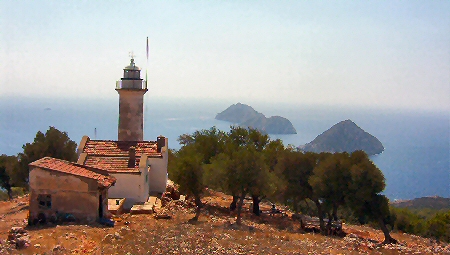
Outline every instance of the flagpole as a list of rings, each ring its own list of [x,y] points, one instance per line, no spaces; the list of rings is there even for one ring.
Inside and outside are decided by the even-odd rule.
[[[147,91],[148,87],[148,67],[149,49],[149,43],[148,38],[147,36],[146,43],[146,67],[145,88]],[[147,112],[147,105],[149,104],[146,104],[147,100],[144,100],[144,119]],[[145,121],[143,121],[143,126],[145,123]]]
[[[146,62],[147,60],[146,67],[146,89],[148,88],[147,86],[148,82],[147,84],[148,80],[148,66],[149,50],[149,43],[148,38],[147,36],[146,47]]]

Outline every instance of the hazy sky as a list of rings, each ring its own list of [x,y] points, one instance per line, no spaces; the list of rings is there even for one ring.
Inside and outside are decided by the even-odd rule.
[[[33,97],[118,98],[114,82],[122,77],[122,70],[129,62],[129,51],[134,50],[137,65],[144,69],[141,76],[145,77],[146,59],[146,36],[150,38],[150,56],[148,68],[150,97],[203,98],[229,99],[230,103],[263,100],[270,104],[280,102],[307,104],[327,104],[422,109],[450,111],[450,1],[34,1],[0,1],[0,98],[15,96]]]

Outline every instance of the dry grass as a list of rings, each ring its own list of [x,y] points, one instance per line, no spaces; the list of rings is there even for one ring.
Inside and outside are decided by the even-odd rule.
[[[299,224],[287,217],[263,215],[259,217],[252,215],[248,210],[244,211],[242,226],[234,224],[235,218],[227,209],[231,198],[220,193],[211,191],[209,195],[204,198],[206,205],[198,222],[189,222],[194,215],[194,209],[191,204],[171,203],[168,210],[173,218],[166,220],[156,220],[150,215],[134,215],[124,214],[114,228],[106,228],[100,225],[85,226],[79,225],[46,226],[27,228],[31,239],[30,247],[20,250],[2,250],[7,253],[28,254],[210,254],[359,254],[363,253],[372,254],[412,254],[416,252],[420,254],[450,254],[450,248],[447,244],[435,245],[429,239],[403,234],[392,234],[403,244],[396,246],[383,246],[379,244],[383,239],[382,233],[369,227],[345,225],[344,230],[348,235],[344,238],[338,237],[327,237],[312,233],[304,233],[300,228]],[[3,215],[0,224],[0,239],[5,239],[11,226],[24,225],[24,221],[27,212],[26,205],[16,206],[27,199],[13,201],[0,204],[0,211]],[[263,204],[262,208],[268,209],[269,205]]]

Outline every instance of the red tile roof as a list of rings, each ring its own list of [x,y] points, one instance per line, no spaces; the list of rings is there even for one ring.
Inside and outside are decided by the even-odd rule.
[[[83,165],[81,165],[71,162],[59,159],[49,157],[45,157],[40,159],[29,164],[31,166],[33,166],[48,170],[55,171],[88,178],[96,180],[100,187],[110,187],[116,182],[116,178],[110,175],[105,170]]]
[[[139,159],[141,158],[136,158],[135,163],[133,168],[129,168],[128,166],[128,162],[129,158],[127,157],[116,157],[98,156],[94,156],[88,155],[84,163],[86,166],[97,167],[104,169],[106,169],[110,172],[140,172],[139,169]]]
[[[88,166],[97,167],[104,169],[110,172],[139,172],[139,163],[141,155],[146,155],[149,157],[162,157],[161,153],[157,151],[157,143],[153,141],[123,141],[101,140],[92,140],[88,139],[81,152],[87,154],[84,164]],[[135,161],[134,168],[128,167],[129,151],[131,147],[135,147]]]
[[[83,149],[83,152],[89,155],[94,155],[101,156],[99,155],[110,156],[123,156],[127,157],[129,152],[130,147],[135,147],[136,157],[140,157],[143,153],[144,154],[150,157],[153,156],[161,156],[161,153],[157,153],[157,143],[152,141],[122,141],[100,140],[88,140],[86,144]]]

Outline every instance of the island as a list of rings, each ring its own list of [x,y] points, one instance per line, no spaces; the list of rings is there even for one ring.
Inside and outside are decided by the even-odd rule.
[[[291,122],[287,119],[283,117],[279,116],[272,116],[268,118],[263,114],[256,111],[251,106],[244,104],[238,103],[230,106],[225,110],[221,112],[216,115],[215,119],[230,122],[242,126],[254,128],[266,133],[271,134],[295,134],[297,133],[294,127]]]
[[[373,155],[380,154],[384,149],[383,145],[376,137],[366,132],[349,119],[336,124],[329,129],[318,136],[311,142],[299,147],[302,151],[317,152],[315,153],[326,152],[348,152],[350,153],[357,150],[365,151],[369,155]]]

